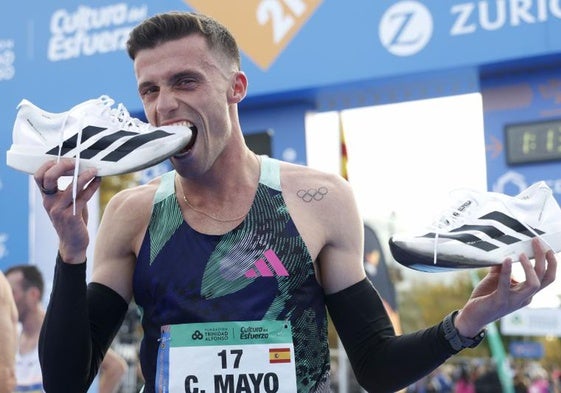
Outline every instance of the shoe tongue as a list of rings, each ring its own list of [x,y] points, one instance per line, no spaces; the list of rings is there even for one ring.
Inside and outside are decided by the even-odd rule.
[[[452,196],[455,197],[447,212],[443,214],[437,222],[437,226],[441,228],[445,227],[461,225],[465,218],[470,215],[469,211],[482,204],[481,198],[481,194],[471,190],[452,191]]]
[[[455,201],[454,206],[457,210],[462,211],[469,208],[474,206],[478,206],[482,204],[484,198],[484,194],[471,189],[454,190],[451,194]]]

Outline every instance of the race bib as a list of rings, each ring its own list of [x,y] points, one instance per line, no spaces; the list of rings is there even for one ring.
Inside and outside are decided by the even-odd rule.
[[[162,327],[162,334],[158,355],[157,380],[158,392],[169,393],[296,393],[296,380],[294,352],[290,321],[249,321],[245,322],[228,322],[169,325]]]

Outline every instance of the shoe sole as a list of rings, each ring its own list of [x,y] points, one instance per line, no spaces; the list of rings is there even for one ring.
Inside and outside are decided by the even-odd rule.
[[[488,267],[500,264],[507,258],[511,258],[514,262],[518,262],[520,253],[525,253],[529,259],[533,259],[534,255],[532,245],[532,239],[524,240],[511,246],[501,247],[505,255],[501,261],[494,261],[469,259],[462,255],[452,255],[442,258],[442,254],[437,255],[437,260],[435,265],[434,260],[434,254],[426,255],[412,252],[398,245],[390,237],[389,244],[391,253],[395,260],[402,265],[415,270],[426,272],[443,272],[456,270],[475,269]],[[561,232],[557,232],[540,236],[548,245],[552,247],[555,253],[561,251]]]
[[[141,170],[157,164],[172,156],[182,150],[185,146],[181,146],[165,155],[157,157],[149,161],[144,161],[140,164],[133,164],[132,162],[127,165],[127,158],[120,159],[118,166],[115,162],[93,161],[89,159],[80,159],[79,168],[80,173],[89,168],[96,168],[97,172],[96,176],[100,177],[124,174]],[[39,154],[25,153],[12,150],[8,150],[6,157],[7,166],[20,171],[33,175],[44,163],[57,160],[57,156],[52,156],[41,153]],[[66,159],[69,157],[61,157]]]

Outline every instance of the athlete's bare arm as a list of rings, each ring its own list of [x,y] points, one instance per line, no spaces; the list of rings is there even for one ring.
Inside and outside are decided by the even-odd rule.
[[[95,247],[92,281],[103,284],[117,292],[128,302],[132,299],[132,280],[137,254],[148,224],[151,213],[152,203],[157,184],[153,183],[124,190],[115,195],[108,204],[104,212],[98,231]]]
[[[11,287],[2,272],[0,272],[0,393],[12,393],[15,388],[15,358],[17,347],[17,334],[16,330],[17,322],[17,310],[14,301]]]
[[[99,376],[99,393],[114,393],[118,391],[128,367],[126,360],[111,348],[107,352],[100,367]]]
[[[365,275],[363,264],[363,222],[356,205],[350,184],[340,176],[333,174],[327,174],[310,168],[289,164],[281,164],[281,179],[284,197],[290,212],[304,240],[313,259],[316,263],[316,274],[320,283],[327,294],[334,293],[350,286],[364,279]]]

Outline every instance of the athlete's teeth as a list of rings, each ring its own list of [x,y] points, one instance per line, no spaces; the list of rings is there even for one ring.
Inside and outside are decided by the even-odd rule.
[[[174,126],[185,126],[189,128],[192,128],[194,125],[191,123],[186,121],[183,121],[181,122],[174,123],[169,125]]]

